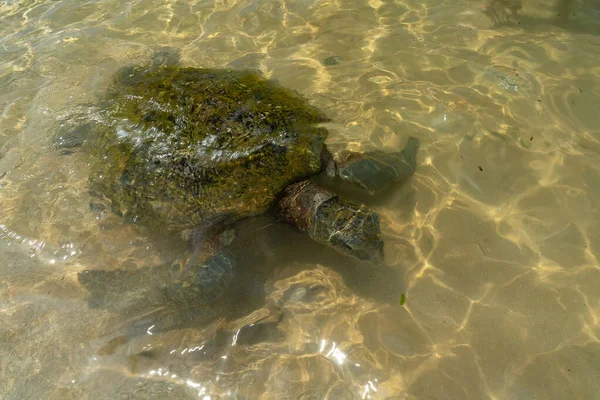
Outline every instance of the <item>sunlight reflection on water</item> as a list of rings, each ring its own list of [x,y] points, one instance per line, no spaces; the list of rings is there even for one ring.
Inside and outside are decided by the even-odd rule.
[[[600,392],[600,324],[600,223],[599,114],[600,26],[597,1],[570,2],[570,16],[558,18],[555,3],[538,0],[455,1],[279,0],[86,2],[33,0],[0,2],[0,287],[1,341],[0,398],[76,398],[323,399],[592,399]],[[97,100],[119,67],[149,62],[156,48],[178,48],[184,66],[254,68],[303,95],[330,117],[328,145],[337,156],[350,151],[399,150],[411,135],[422,142],[416,175],[410,182],[375,202],[385,239],[385,268],[368,270],[271,221],[252,224],[240,233],[245,265],[230,291],[209,307],[184,296],[170,304],[165,289],[189,251],[181,240],[126,224],[100,199],[90,205],[87,155],[72,149],[59,154],[51,141],[85,122],[103,123]],[[76,275],[83,270],[118,272],[99,276],[96,286],[82,286]]]

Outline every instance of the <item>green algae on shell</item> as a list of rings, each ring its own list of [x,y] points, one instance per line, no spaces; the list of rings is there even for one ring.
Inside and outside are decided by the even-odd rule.
[[[172,229],[184,229],[198,226],[202,221],[215,216],[228,215],[233,220],[261,214],[267,211],[282,190],[292,182],[317,174],[321,168],[321,153],[328,131],[315,125],[328,119],[300,96],[265,78],[257,72],[220,69],[205,69],[166,66],[157,68],[131,67],[122,69],[117,75],[105,98],[104,107],[109,122],[99,129],[92,151],[94,160],[90,177],[90,189],[109,198],[115,212],[133,219],[142,218],[148,222]]]

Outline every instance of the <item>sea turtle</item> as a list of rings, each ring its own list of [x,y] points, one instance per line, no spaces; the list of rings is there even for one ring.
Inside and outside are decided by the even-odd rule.
[[[125,67],[118,72],[101,103],[102,118],[59,137],[62,147],[77,146],[85,132],[93,132],[84,142],[92,158],[89,185],[91,192],[108,200],[113,211],[127,220],[162,230],[180,232],[194,244],[193,255],[182,269],[186,288],[197,291],[198,296],[214,299],[230,278],[235,262],[229,248],[235,237],[235,227],[241,220],[269,213],[320,242],[362,261],[379,263],[383,249],[378,215],[363,204],[345,198],[315,183],[311,178],[321,174],[356,185],[369,192],[380,191],[394,181],[403,181],[414,173],[419,141],[411,136],[405,149],[396,153],[375,152],[351,155],[343,161],[335,160],[325,146],[328,131],[318,124],[328,121],[327,117],[298,94],[286,89],[255,71],[182,67],[176,63],[155,63],[150,65]],[[107,277],[98,271],[82,271],[78,279],[87,286]]]

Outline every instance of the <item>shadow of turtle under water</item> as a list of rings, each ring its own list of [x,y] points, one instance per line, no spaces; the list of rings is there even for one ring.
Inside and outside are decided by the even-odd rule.
[[[261,308],[269,310],[267,316],[259,316],[245,327],[241,340],[252,342],[275,340],[280,336],[277,332],[277,325],[284,316],[285,302],[292,296],[298,296],[295,290],[290,290],[275,304],[266,304],[266,287],[268,282],[297,274],[320,265],[331,269],[338,274],[355,295],[382,304],[397,304],[404,287],[404,272],[399,266],[375,265],[343,255],[333,249],[315,242],[308,235],[298,232],[268,215],[242,221],[236,226],[237,234],[230,248],[233,259],[231,275],[227,285],[219,289],[216,296],[200,297],[184,283],[175,283],[174,279],[181,270],[180,264],[174,263],[132,270],[99,270],[85,271],[79,275],[79,281],[89,292],[87,300],[90,307],[103,309],[120,316],[120,323],[99,334],[103,344],[96,354],[103,355],[112,354],[132,338],[149,334],[154,335],[174,330],[201,329],[219,320],[232,321],[248,317]],[[410,180],[397,187],[391,188],[380,196],[360,196],[360,192],[347,187],[344,194],[372,206],[388,205],[411,214],[417,201]],[[215,351],[205,352],[206,357],[217,356],[226,344],[220,337],[231,338],[232,331],[217,331],[210,342]],[[313,285],[300,291],[304,300],[317,296],[322,287]]]

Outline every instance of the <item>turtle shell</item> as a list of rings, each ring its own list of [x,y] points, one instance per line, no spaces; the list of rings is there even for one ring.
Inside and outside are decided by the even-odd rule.
[[[200,225],[208,219],[224,216],[235,219],[261,214],[268,210],[282,190],[291,183],[318,173],[321,169],[321,154],[328,131],[315,125],[328,120],[323,113],[308,104],[304,98],[255,72],[220,69],[181,68],[176,66],[157,67],[131,67],[123,69],[117,74],[103,101],[104,118],[92,148],[93,161],[90,176],[90,189],[109,198],[116,212],[134,219],[140,218],[171,229],[185,229]]]

